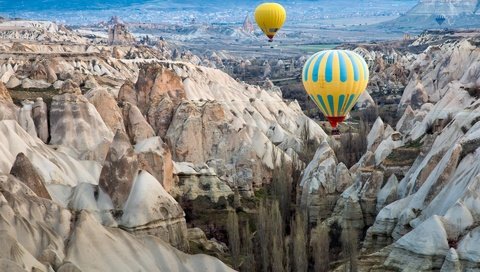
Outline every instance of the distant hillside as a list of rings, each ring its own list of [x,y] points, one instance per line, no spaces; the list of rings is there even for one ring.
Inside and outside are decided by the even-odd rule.
[[[410,10],[404,15],[394,20],[380,24],[382,28],[388,29],[392,32],[407,32],[411,33],[420,32],[427,29],[450,28],[480,28],[480,15],[479,11],[480,5],[480,0],[420,0],[419,3]],[[441,25],[437,24],[436,20],[437,16],[442,16],[445,18],[445,22]]]
[[[421,0],[418,5],[417,5],[408,12],[408,15],[422,15],[441,14],[447,16],[457,16],[463,14],[472,14],[476,12],[479,6],[480,1],[476,0]]]

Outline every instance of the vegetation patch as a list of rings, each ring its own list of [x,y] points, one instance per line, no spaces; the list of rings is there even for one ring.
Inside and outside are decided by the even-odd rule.
[[[421,148],[423,145],[421,138],[416,139],[418,140],[411,141],[407,143],[404,147],[405,148]]]
[[[384,160],[383,164],[386,166],[409,166],[413,165],[414,162],[420,153],[420,147],[402,147],[400,148],[394,149],[390,155]]]
[[[359,161],[367,149],[367,136],[369,132],[368,127],[369,125],[361,120],[359,124],[355,127],[349,127],[347,131],[340,131],[340,135],[337,137],[337,141],[339,141],[339,145],[334,146],[334,151],[338,161],[343,163],[349,168]]]
[[[25,100],[29,99],[27,100],[35,101],[35,99],[39,97],[42,98],[47,105],[50,105],[53,97],[54,96],[58,94],[58,90],[57,90],[52,87],[50,87],[45,89],[41,89],[31,88],[27,89],[19,87],[10,90],[10,94],[14,103],[18,105],[21,105],[21,101]]]
[[[266,198],[267,196],[267,192],[265,188],[260,188],[259,190],[255,190],[254,195],[255,193],[255,198],[259,200],[262,200]]]

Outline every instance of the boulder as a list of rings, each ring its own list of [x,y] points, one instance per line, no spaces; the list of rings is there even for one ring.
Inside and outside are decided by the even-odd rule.
[[[28,158],[26,157],[24,153],[19,153],[16,158],[16,159],[9,173],[21,181],[26,185],[39,197],[51,200],[51,196],[45,186],[43,178],[39,174]]]
[[[107,155],[100,175],[99,186],[103,191],[109,195],[112,201],[114,208],[120,210],[122,209],[129,195],[135,178],[139,169],[138,159],[132,146],[131,145],[127,135],[122,130],[117,130],[114,138]]]

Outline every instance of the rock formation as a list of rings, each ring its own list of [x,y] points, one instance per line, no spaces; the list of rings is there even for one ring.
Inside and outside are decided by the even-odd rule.
[[[162,141],[160,137],[153,137],[140,142],[135,145],[135,152],[137,153],[139,168],[148,172],[156,178],[162,185],[166,191],[170,193],[175,186],[173,177],[174,169],[174,165],[169,147]]]
[[[122,113],[120,108],[118,107],[116,99],[106,90],[102,88],[99,88],[91,90],[85,95],[91,104],[93,104],[102,118],[103,121],[114,134],[118,130],[126,131],[125,130]]]
[[[109,28],[108,33],[108,43],[111,45],[126,44],[130,44],[135,42],[134,36],[130,34],[127,29],[126,25],[125,25],[121,23],[118,23]]]
[[[108,143],[113,139],[113,134],[105,124],[97,110],[82,94],[77,84],[69,80],[64,83],[59,95],[54,96],[51,106],[50,113],[50,133],[51,137],[50,144],[61,145],[71,148],[71,152],[77,157],[83,159],[90,159],[102,161],[105,157],[108,149]]]
[[[12,99],[9,93],[4,84],[0,82],[0,120],[16,120],[16,107],[13,103]]]
[[[26,184],[28,188],[29,188],[39,197],[51,200],[51,197],[45,186],[45,182],[41,176],[40,176],[35,168],[27,157],[23,153],[19,153],[17,156],[15,161],[10,172],[10,174]]]
[[[299,206],[307,208],[310,223],[323,225],[335,231],[347,227],[362,239],[360,265],[373,266],[380,270],[425,270],[458,271],[479,269],[479,146],[480,140],[479,63],[478,37],[471,33],[438,34],[425,33],[407,46],[394,44],[363,45],[355,50],[366,58],[372,70],[370,92],[356,107],[360,109],[372,105],[372,101],[392,105],[399,101],[399,119],[377,118],[366,138],[366,153],[349,169],[335,154],[339,137],[329,137],[318,124],[305,116],[297,101],[285,102],[280,90],[273,85],[265,88],[240,82],[216,69],[197,66],[202,60],[189,52],[179,53],[181,61],[164,60],[169,52],[149,47],[118,45],[90,42],[74,33],[45,22],[12,21],[7,24],[0,22],[0,38],[4,42],[0,56],[0,158],[0,270],[15,271],[21,269],[48,271],[130,270],[229,271],[220,261],[203,255],[187,256],[166,244],[188,250],[188,241],[204,246],[213,254],[225,254],[225,246],[212,239],[213,230],[187,229],[186,215],[193,207],[180,206],[189,203],[197,210],[232,209],[234,201],[255,200],[255,192],[269,184],[281,168],[286,176],[303,170],[298,196]],[[209,62],[219,65],[227,62],[220,52]],[[318,147],[312,161],[305,155],[310,145]],[[288,63],[277,59],[275,69]],[[14,30],[20,26],[28,28],[24,31]],[[247,213],[250,207],[237,207]]]
[[[0,223],[2,248],[0,252],[2,259],[0,266],[8,271],[21,271],[25,269],[37,271],[89,271],[93,270],[114,271],[127,269],[132,270],[148,270],[152,269],[175,271],[197,271],[197,269],[212,271],[233,271],[216,259],[203,255],[189,256],[178,251],[159,239],[148,235],[142,235],[134,236],[118,228],[104,227],[88,211],[72,212],[63,208],[49,200],[35,197],[27,187],[11,176],[1,175],[0,180],[0,195],[2,207],[2,219]],[[95,247],[87,246],[93,244],[97,245]]]
[[[32,115],[38,137],[45,143],[48,143],[49,139],[48,116],[48,111],[46,103],[44,102],[42,98],[37,98],[34,104],[33,103]]]
[[[331,203],[327,204],[330,195],[324,192],[329,189],[333,192],[333,182],[339,183],[333,175],[336,164],[335,157],[326,145],[320,147],[314,159],[306,169],[302,183],[303,189],[302,200],[311,210],[311,221],[319,220],[329,226],[349,224],[360,234],[367,227],[363,243],[361,267],[368,268],[374,266],[379,270],[444,271],[460,271],[479,268],[473,257],[478,250],[473,244],[477,233],[476,222],[478,194],[474,192],[478,186],[478,123],[479,119],[477,95],[478,67],[475,63],[479,52],[473,45],[476,38],[457,38],[438,45],[427,46],[425,51],[418,53],[419,58],[411,60],[409,78],[398,109],[403,115],[395,126],[398,132],[378,118],[368,136],[368,149],[358,163],[349,170],[355,182]],[[413,43],[417,45],[431,42],[428,37],[421,37]],[[314,209],[319,206],[326,207],[319,212]]]
[[[99,186],[103,191],[109,195],[113,203],[113,207],[116,209],[122,209],[130,193],[133,183],[138,171],[138,163],[137,156],[134,151],[126,134],[118,129],[112,142],[103,166],[99,181]]]

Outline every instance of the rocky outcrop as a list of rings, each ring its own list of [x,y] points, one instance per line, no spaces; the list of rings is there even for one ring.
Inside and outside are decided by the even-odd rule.
[[[47,105],[43,100],[42,98],[36,98],[35,103],[34,102],[32,111],[33,119],[38,137],[45,143],[48,143],[49,139],[48,116],[48,112]]]
[[[419,106],[421,102],[430,102],[437,103],[446,93],[446,87],[451,83],[457,81],[462,83],[472,83],[475,85],[477,80],[470,77],[478,72],[479,67],[476,63],[480,57],[480,54],[474,45],[467,39],[448,41],[441,46],[432,46],[419,55],[416,60],[411,66],[411,79],[409,83],[406,87],[399,106],[411,105],[413,109]]]
[[[154,129],[156,134],[157,135],[163,138],[165,138],[169,127],[172,121],[175,111],[176,105],[169,96],[163,96],[161,99],[154,102],[149,109],[147,113],[147,119]]]
[[[383,207],[384,207],[395,201],[397,198],[397,194],[398,180],[396,176],[392,175],[387,181],[386,183],[378,193],[377,196],[377,200],[376,209],[378,213]]]
[[[405,110],[400,120],[397,122],[396,129],[398,131],[401,133],[408,133],[413,128],[415,120],[414,120],[416,115],[412,108],[408,105]]]
[[[50,144],[58,145],[62,145],[71,149],[70,154],[82,159],[89,159],[103,161],[108,151],[108,146],[113,137],[113,134],[103,121],[100,115],[93,105],[82,95],[78,86],[72,81],[66,81],[60,90],[60,94],[53,97],[50,113],[50,133],[51,137]]]
[[[31,67],[29,78],[35,80],[42,80],[47,82],[51,84],[57,81],[57,76],[51,65],[48,64],[50,63],[42,62],[44,63],[39,63]]]
[[[393,133],[393,131],[391,127],[387,127],[387,128],[384,135],[383,136],[384,138],[380,143],[376,149],[374,154],[375,158],[375,165],[379,165],[391,154],[393,150],[402,146],[403,146],[403,141],[401,137],[402,136],[397,133]]]
[[[182,249],[188,249],[187,236],[187,229],[183,211],[180,205],[169,195],[158,181],[146,171],[140,171],[135,179],[130,193],[124,206],[122,215],[119,221],[119,225],[137,234],[147,234],[159,237],[176,247]]]
[[[402,180],[398,182],[392,177],[378,194],[377,208],[381,209],[372,227],[368,229],[364,244],[364,252],[372,252],[391,244],[392,249],[383,265],[387,269],[461,271],[468,269],[477,269],[478,265],[472,263],[471,253],[476,251],[476,247],[470,242],[476,234],[475,228],[477,211],[476,204],[478,200],[478,194],[474,192],[478,186],[479,167],[477,162],[478,158],[479,104],[475,97],[475,93],[465,87],[476,83],[477,79],[471,76],[472,71],[476,71],[476,64],[462,62],[466,55],[476,58],[478,52],[469,46],[466,40],[451,44],[447,43],[436,49],[432,48],[428,49],[425,54],[442,63],[444,69],[460,69],[449,72],[448,79],[433,75],[431,63],[423,63],[425,70],[418,70],[418,78],[412,78],[412,81],[421,81],[435,105],[427,103],[415,110],[407,107],[403,116],[396,128],[403,131],[405,138],[417,143],[420,153]],[[424,84],[432,78],[438,79],[432,92],[429,84]],[[441,54],[449,51],[451,56],[447,59]]]
[[[128,136],[129,136],[130,140],[134,144],[155,136],[155,133],[153,129],[150,125],[145,119],[141,112],[134,104],[126,103],[122,109],[122,113],[126,131]]]
[[[13,103],[11,96],[4,84],[0,81],[0,120],[16,120],[16,107]]]
[[[51,84],[43,80],[36,80],[32,79],[26,78],[22,80],[22,85],[20,86],[24,89],[46,89],[50,87],[51,85]]]
[[[2,246],[0,250],[0,269],[7,271],[64,271],[84,271],[99,270],[103,271],[136,270],[148,270],[153,269],[173,271],[229,271],[233,271],[216,259],[203,255],[190,256],[180,252],[159,239],[148,235],[140,235],[134,236],[121,229],[102,226],[91,213],[84,211],[73,213],[46,199],[38,198],[24,185],[12,176],[0,175],[0,204],[2,208],[0,212],[0,242]],[[92,243],[97,246],[91,248]]]
[[[93,89],[101,87],[97,81],[94,76],[90,75],[85,79],[83,86],[84,85],[83,87],[87,89]]]
[[[118,130],[125,131],[125,128],[121,109],[118,106],[116,99],[105,89],[101,88],[97,88],[89,91],[85,96],[89,101],[90,103],[94,105],[97,111],[101,116],[103,121],[110,129],[114,133]]]
[[[377,119],[370,130],[370,131],[367,137],[367,150],[375,151],[382,140],[383,140],[385,132],[385,126],[383,121],[379,116]]]
[[[18,120],[17,120],[21,127],[28,133],[34,137],[38,136],[37,135],[36,128],[34,122],[32,118],[32,108],[34,103],[33,102],[28,100],[24,100],[23,102],[22,100],[22,107],[19,111],[18,116]]]
[[[217,203],[222,197],[224,202],[231,196],[233,196],[234,192],[227,183],[227,182],[219,178],[213,169],[204,167],[196,167],[192,164],[188,163],[175,163],[175,174],[178,180],[174,195],[182,196],[186,200],[193,201],[200,197],[208,198],[213,203]]]
[[[109,28],[108,33],[108,42],[110,45],[127,44],[131,44],[135,42],[135,38],[132,34],[128,32],[126,25],[125,25],[121,23],[117,23]]]
[[[51,197],[45,186],[43,178],[39,174],[28,158],[23,153],[19,153],[16,158],[11,170],[10,169],[10,174],[18,179],[24,183],[39,197],[51,200]]]
[[[341,176],[349,175],[347,169],[342,167],[343,173],[337,175],[336,169],[337,165],[336,158],[334,152],[330,147],[327,142],[323,142],[317,151],[312,161],[305,170],[300,185],[302,188],[302,198],[301,203],[308,207],[310,216],[309,220],[314,222],[328,218],[332,213],[340,194],[336,190],[337,183],[344,183],[345,181],[337,181],[335,177],[343,178]]]
[[[359,162],[349,170],[354,176],[354,184],[345,189],[334,205],[333,212],[321,222],[329,226],[346,222],[359,232],[368,227],[362,246],[362,261],[371,260],[376,268],[382,271],[398,270],[419,271],[441,270],[446,271],[462,271],[468,269],[478,269],[474,261],[477,250],[472,241],[477,234],[475,227],[478,222],[476,204],[479,198],[477,193],[479,172],[478,161],[479,103],[477,97],[478,65],[471,61],[479,57],[478,50],[473,47],[473,39],[453,39],[438,46],[432,45],[413,61],[400,109],[405,109],[402,117],[396,126],[397,132],[377,119],[368,137],[368,150]],[[308,168],[322,166],[322,161],[314,161],[306,170],[304,175],[313,180]],[[410,163],[401,171],[392,170],[395,163],[400,166],[409,159]],[[333,172],[324,168],[316,175],[321,177]],[[384,184],[384,176],[390,177]],[[309,197],[317,192],[310,192]],[[308,194],[304,191],[302,197]]]
[[[22,81],[15,76],[13,75],[11,76],[10,76],[8,81],[5,84],[6,87],[10,89],[15,88],[21,85],[22,83]]]
[[[139,72],[138,80],[135,85],[137,105],[143,114],[146,114],[150,106],[155,101],[166,95],[176,102],[186,98],[185,90],[183,85],[182,78],[174,72],[161,65],[145,65]]]
[[[48,267],[57,267],[65,257],[64,248],[65,246],[64,241],[68,236],[70,229],[70,220],[72,217],[69,212],[46,199],[36,197],[27,186],[23,184],[12,176],[1,175],[0,179],[2,215],[2,219],[0,226],[2,233],[0,237],[3,246],[0,252],[2,258],[6,258],[19,265],[29,267],[30,270],[34,267],[42,271],[47,271]],[[27,217],[29,220],[22,220]]]
[[[360,177],[362,185],[363,185],[359,193],[360,205],[362,209],[365,225],[369,226],[373,224],[375,220],[377,213],[376,206],[377,200],[377,196],[383,184],[384,177],[382,172],[378,171],[374,171],[373,173],[366,172],[361,174]]]
[[[118,101],[122,103],[127,103],[127,102],[136,106],[137,106],[137,97],[135,89],[135,85],[129,80],[126,80],[119,90],[118,97]]]
[[[76,186],[80,181],[95,184],[97,183],[101,168],[99,163],[91,161],[79,161],[65,153],[59,148],[55,150],[45,144],[39,139],[28,134],[13,120],[0,121],[0,150],[2,150],[2,156],[0,156],[0,173],[9,173],[15,161],[17,154],[21,152],[25,154],[30,160],[47,185],[47,187],[56,185],[67,186]],[[58,196],[56,191],[51,191],[52,198],[60,203],[64,203],[62,194],[67,192],[60,191]]]
[[[128,269],[129,270],[148,270],[154,268],[160,271],[195,271],[199,270],[212,271],[234,271],[216,259],[203,255],[199,255],[192,257],[178,251],[172,248],[157,238],[147,235],[139,235],[134,237],[123,231],[118,229],[104,228],[100,225],[87,213],[82,212],[79,216],[75,230],[72,235],[70,245],[67,251],[67,261],[77,266],[83,270],[89,270],[116,271]],[[92,243],[98,243],[98,241],[103,241],[99,246],[90,251],[80,250]],[[103,253],[110,252],[110,248],[117,248],[111,258],[106,259]],[[120,260],[112,264],[111,260],[113,257]],[[141,256],[141,262],[136,256]],[[112,236],[117,239],[111,239]]]
[[[228,252],[228,247],[223,243],[221,243],[217,241],[213,238],[213,239],[208,240],[204,232],[199,228],[189,228],[188,231],[188,239],[189,243],[193,244],[197,247],[203,248],[209,252],[211,252],[214,254],[222,254],[222,255]]]
[[[277,169],[282,169],[282,174],[289,175],[294,167],[304,167],[299,158],[308,143],[317,144],[326,140],[327,136],[317,124],[306,117],[297,102],[285,103],[278,88],[265,89],[237,82],[223,72],[186,63],[161,60],[163,52],[149,47],[116,46],[113,59],[111,47],[105,45],[102,37],[93,37],[88,43],[69,30],[53,25],[14,22],[12,28],[19,24],[31,29],[21,33],[13,29],[9,35],[1,26],[0,37],[27,37],[31,42],[5,43],[0,60],[1,81],[13,83],[15,98],[36,94],[44,99],[24,106],[19,118],[13,115],[23,126],[13,121],[0,121],[0,172],[7,174],[10,170],[33,189],[29,189],[12,176],[7,177],[6,186],[1,185],[0,195],[0,230],[8,229],[0,239],[4,250],[0,250],[0,266],[15,269],[17,265],[31,271],[33,266],[42,271],[135,270],[224,271],[229,269],[214,259],[198,256],[192,259],[165,245],[159,238],[179,248],[188,248],[185,216],[181,207],[168,192],[190,201],[207,201],[223,208],[234,199],[233,187],[250,196],[255,188],[270,183]],[[338,194],[353,182],[345,165],[337,165],[331,175],[340,181],[332,186],[334,194]],[[225,252],[225,246],[212,240],[205,241],[201,235],[197,240],[215,252]],[[68,43],[60,44],[35,42],[62,36]],[[19,152],[23,152],[31,163],[14,162]],[[190,52],[181,57],[196,62],[201,61]],[[8,260],[2,256],[11,252],[18,254]],[[139,78],[134,86],[123,82]],[[54,202],[38,198],[47,194]],[[29,170],[21,174],[18,168]],[[91,243],[101,244],[91,249]],[[43,191],[38,188],[39,184],[44,184]]]
[[[137,234],[141,233],[157,236],[177,247],[184,249],[187,248],[186,239],[186,226],[183,211],[179,205],[165,190],[161,183],[167,181],[168,186],[172,187],[172,161],[161,152],[159,138],[153,138],[137,145],[134,151],[126,134],[120,130],[117,130],[100,175],[99,187],[110,197],[119,225]],[[142,168],[149,170],[162,178],[158,180]],[[139,153],[138,157],[135,151]]]
[[[443,263],[444,255],[448,252],[449,248],[446,231],[443,223],[440,217],[435,216],[425,222],[413,231],[400,238],[395,244],[385,263],[386,267],[392,267],[398,269],[404,269],[420,271],[440,269]]]
[[[138,160],[133,148],[126,134],[118,129],[112,142],[103,166],[99,181],[99,187],[110,196],[114,208],[120,210],[122,209],[130,193],[133,183],[138,171]]]
[[[450,248],[449,252],[444,262],[440,271],[441,272],[445,272],[449,271],[456,272],[460,272],[462,271],[462,267],[459,259],[458,254],[454,248]]]
[[[179,128],[180,118],[174,125],[175,129],[168,135],[179,105],[190,101],[200,106],[202,100],[216,101],[226,114],[227,121],[207,126],[208,133],[217,133],[216,125],[228,126],[226,132],[228,140],[216,147],[208,138],[217,139],[222,136],[208,135],[205,155],[189,162],[203,164],[222,154],[223,165],[236,170],[236,178],[245,190],[251,193],[253,188],[271,180],[271,172],[277,165],[273,162],[272,149],[279,157],[286,156],[291,168],[292,162],[291,158],[302,152],[304,146],[302,133],[304,127],[310,126],[308,138],[315,144],[326,138],[320,127],[305,117],[297,102],[285,103],[277,90],[268,90],[240,83],[220,71],[197,66],[187,63],[162,60],[162,53],[146,47],[115,46],[119,59],[111,58],[111,47],[95,44],[80,46],[73,44],[51,44],[47,46],[40,43],[25,43],[15,45],[24,52],[43,53],[42,58],[32,60],[26,55],[13,55],[7,50],[0,63],[7,71],[11,65],[13,74],[9,77],[48,82],[48,74],[56,73],[57,79],[53,84],[55,88],[75,89],[70,80],[91,91],[85,95],[91,100],[84,104],[84,97],[77,92],[55,96],[49,108],[50,135],[41,134],[42,140],[56,146],[69,155],[83,159],[94,159],[101,162],[105,157],[116,129],[122,127],[114,104],[117,93],[124,127],[133,144],[158,135],[169,145],[171,139],[187,139],[190,128],[184,134]],[[77,107],[83,116],[77,122],[65,117],[71,112],[76,117]],[[187,160],[179,157],[176,146],[171,146],[172,157],[177,160]],[[50,103],[49,96],[53,89],[43,89],[45,103]],[[205,115],[205,123],[215,113],[209,110]],[[38,68],[34,78],[29,78],[34,67]],[[114,97],[108,97],[98,89],[104,89]],[[139,78],[134,86],[127,81]],[[233,137],[239,131],[242,136],[238,140]],[[114,108],[113,114],[108,113],[110,106]],[[26,66],[18,72],[16,68]],[[105,127],[112,131],[106,133]],[[96,108],[90,111],[92,104]],[[67,110],[71,106],[76,110]],[[189,116],[178,116],[185,119]],[[85,134],[91,135],[88,140]]]
[[[16,20],[8,20],[0,22],[1,28],[0,37],[5,40],[13,40],[32,41],[43,42],[47,41],[52,42],[64,42],[68,41],[72,42],[83,43],[87,41],[74,34],[73,32],[69,31],[64,27],[60,27],[56,24],[52,22],[44,21]],[[23,52],[30,52],[29,48],[18,42],[12,47],[12,51]]]
[[[138,159],[139,168],[148,172],[156,178],[162,185],[166,191],[170,193],[176,185],[174,181],[174,164],[169,147],[162,141],[160,137],[153,137],[140,142],[135,145],[135,149]]]

